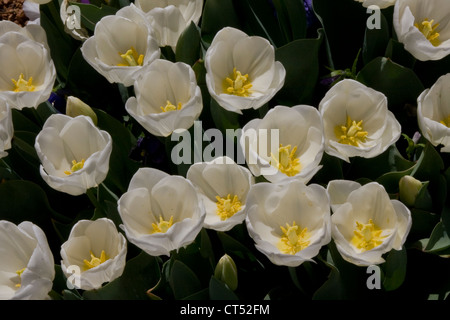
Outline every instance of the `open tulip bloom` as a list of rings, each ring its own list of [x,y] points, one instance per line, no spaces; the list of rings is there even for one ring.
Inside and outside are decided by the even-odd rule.
[[[430,89],[426,89],[418,98],[418,103],[417,114],[418,124],[423,136],[435,146],[442,145],[441,152],[450,152],[450,97],[449,93],[450,85],[450,74],[445,75],[440,77]]]
[[[321,247],[329,243],[331,239],[330,218],[330,205],[326,191],[323,187],[314,184],[307,186],[302,182],[294,180],[284,184],[258,183],[252,186],[247,198],[246,210],[247,214],[246,223],[249,234],[255,242],[256,248],[264,254],[273,264],[295,267],[306,261],[311,261],[319,252]]]
[[[235,163],[231,158],[225,157],[219,157],[210,162],[194,163],[189,169],[187,173],[187,179],[191,181],[197,188],[200,198],[204,204],[206,212],[204,227],[219,231],[228,231],[245,220],[245,206],[247,195],[251,187],[254,183],[254,179],[249,170]]]
[[[205,211],[203,205],[199,199],[195,188],[190,181],[180,176],[173,176],[159,170],[151,168],[141,168],[135,174],[131,180],[127,191],[120,198],[118,202],[118,210],[123,223],[121,227],[125,232],[129,241],[150,255],[155,256],[165,255],[169,256],[172,251],[177,250],[192,243],[202,228],[205,218]]]
[[[364,7],[376,6],[381,9],[382,9],[395,5],[396,0],[356,0],[354,1],[361,2]]]
[[[0,158],[7,156],[6,150],[11,149],[11,141],[13,137],[14,130],[13,126],[11,108],[7,104],[7,103],[0,99]]]
[[[391,200],[382,185],[372,182],[362,186],[354,181],[338,180],[329,181],[327,189],[330,196],[333,213],[331,217],[332,225],[332,236],[338,250],[344,260],[359,266],[365,266],[381,264],[385,261],[382,255],[394,249],[401,250],[411,228],[412,220],[410,211],[403,203],[397,200]]]
[[[142,14],[133,6],[127,6],[117,12],[116,15],[109,15],[102,18],[96,25],[93,36],[86,40],[82,45],[81,49],[83,56],[88,63],[111,83],[120,83],[126,86],[131,86],[142,71],[144,66],[148,65],[156,59],[160,57],[160,50],[157,42],[154,37],[152,30]]]
[[[379,155],[398,140],[401,134],[401,127],[399,123],[392,112],[388,110],[387,103],[387,99],[385,95],[354,80],[346,79],[339,82],[328,91],[322,100],[319,105],[319,111],[322,115],[325,139],[325,152],[331,155],[349,162],[349,158],[357,156],[365,158],[372,158]]]
[[[45,182],[54,189],[63,192],[76,196],[86,193],[88,189],[98,186],[106,177],[109,170],[109,161],[112,150],[112,139],[108,132],[98,129],[93,123],[90,117],[81,115],[74,118],[60,114],[54,114],[47,119],[41,131],[36,138],[35,148],[41,162],[40,173]]]
[[[450,54],[450,3],[445,0],[430,0],[425,2],[420,0],[397,0],[394,9],[394,14],[393,23],[399,42],[403,43],[406,50],[410,52],[415,58],[422,61],[435,60],[439,60]]]
[[[17,300],[41,300],[49,298],[49,293],[52,289],[54,277],[55,277],[54,259],[48,244],[46,236],[40,227],[28,221],[23,222],[17,225],[5,220],[0,220],[0,250],[2,257],[0,260],[0,300],[10,299]]]
[[[229,27],[225,27],[216,34],[205,55],[206,83],[210,94],[220,106],[229,111],[241,114],[243,109],[258,109],[272,98],[282,87],[284,83],[286,72],[284,67],[279,61],[275,61],[274,47],[264,38],[256,36],[249,36],[240,30]]]
[[[253,119],[243,127],[240,144],[250,170],[256,176],[263,175],[269,182],[280,182],[295,179],[307,183],[321,167],[320,163],[324,150],[324,138],[321,117],[316,108],[305,105],[293,106],[295,107],[277,106],[271,109],[263,119]]]
[[[30,28],[21,32],[11,31],[7,32],[0,36],[0,70],[0,99],[4,99],[9,103],[10,107],[21,110],[26,107],[36,108],[41,103],[47,100],[51,93],[56,77],[56,71],[47,46],[45,42],[41,43],[43,34],[38,31],[40,26],[30,26]],[[8,28],[6,24],[1,24],[2,29]],[[33,40],[35,35],[37,40]]]
[[[67,241],[62,244],[61,249],[61,268],[68,279],[75,273],[74,285],[77,289],[88,290],[101,288],[104,283],[110,282],[121,276],[125,268],[127,249],[127,243],[125,238],[117,229],[113,222],[106,218],[100,218],[96,220],[80,220],[73,226]]]
[[[130,97],[127,102],[125,107],[128,113],[137,121],[149,132],[153,135],[167,137],[176,129],[189,129],[200,115],[203,108],[201,91],[196,81],[195,73],[189,65],[181,62],[173,63],[166,60],[158,59],[145,69],[145,73],[135,81],[134,86],[136,97]]]

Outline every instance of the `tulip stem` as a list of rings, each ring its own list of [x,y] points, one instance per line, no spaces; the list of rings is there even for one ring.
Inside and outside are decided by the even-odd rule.
[[[99,205],[98,197],[94,194],[95,190],[98,190],[98,188],[91,188],[86,191],[86,194],[90,200],[93,205],[94,205],[96,209],[97,207],[98,209]]]

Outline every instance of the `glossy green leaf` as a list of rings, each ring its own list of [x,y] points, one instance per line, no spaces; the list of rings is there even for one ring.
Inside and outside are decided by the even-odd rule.
[[[76,2],[68,2],[72,5],[80,6],[81,16],[81,22],[85,27],[91,31],[95,30],[96,23],[104,17],[108,15],[113,15],[117,12],[117,8],[112,7],[104,4],[99,7],[91,4],[80,3]]]
[[[305,38],[306,34],[306,15],[304,6],[302,0],[274,0],[273,3],[275,7],[279,24],[285,39],[286,43],[299,39]]]
[[[177,61],[183,62],[188,64],[192,66],[197,61],[200,59],[201,44],[200,43],[201,41],[200,30],[194,22],[191,23],[183,32],[180,36],[177,43],[176,48],[175,56]]]
[[[175,299],[183,299],[188,297],[191,295],[196,293],[202,289],[200,281],[194,272],[187,266],[182,262],[178,260],[175,260],[172,266],[169,281],[171,287],[174,293]]]
[[[214,277],[211,277],[209,285],[209,296],[211,300],[239,300],[239,299],[234,292],[227,287],[224,283]]]
[[[382,266],[384,272],[383,283],[382,281],[383,288],[387,291],[391,291],[396,289],[402,285],[405,279],[407,270],[407,253],[405,248],[403,246],[402,250],[392,250],[387,254],[386,261]]]
[[[241,23],[240,22],[233,4],[233,0],[205,0],[201,24],[201,31],[202,37],[207,43],[211,43],[213,38],[218,31],[225,27],[229,27],[240,28]]]

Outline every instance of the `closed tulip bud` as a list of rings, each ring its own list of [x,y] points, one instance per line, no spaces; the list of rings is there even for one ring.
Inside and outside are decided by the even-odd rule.
[[[422,186],[422,182],[409,175],[406,175],[401,178],[399,182],[399,197],[402,202],[408,206],[413,206],[415,202],[417,196]]]
[[[238,283],[238,278],[237,269],[236,265],[234,261],[229,255],[225,254],[220,259],[216,266],[214,276],[218,279],[225,283],[232,291],[236,290]]]
[[[94,125],[95,124],[96,126],[98,121],[97,116],[90,106],[88,105],[78,98],[73,96],[70,96],[67,98],[66,113],[68,116],[75,117],[81,115],[89,116],[93,121]]]

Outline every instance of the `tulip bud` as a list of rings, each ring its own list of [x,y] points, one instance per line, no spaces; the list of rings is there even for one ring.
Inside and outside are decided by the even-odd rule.
[[[236,265],[232,258],[229,255],[225,254],[220,259],[216,266],[214,276],[218,279],[225,283],[230,289],[234,291],[238,287],[237,269]]]
[[[422,182],[409,175],[406,175],[401,178],[399,182],[399,197],[402,202],[408,206],[413,206],[415,203],[416,198],[422,186]]]
[[[67,98],[66,113],[68,116],[75,117],[81,115],[89,116],[93,121],[94,124],[97,125],[97,117],[95,113],[90,106],[85,103],[78,98],[73,96],[70,96]]]

